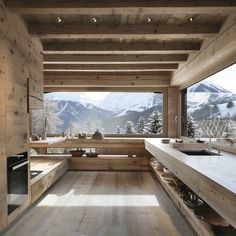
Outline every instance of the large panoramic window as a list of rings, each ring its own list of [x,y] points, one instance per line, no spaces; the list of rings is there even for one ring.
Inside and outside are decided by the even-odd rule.
[[[42,133],[44,129],[50,134],[63,133],[71,135],[76,135],[79,133],[93,134],[98,128],[103,134],[145,135],[149,134],[158,135],[162,135],[163,131],[163,93],[143,92],[76,92],[59,92],[57,93],[53,93],[45,94],[44,101],[44,110],[35,110],[32,115],[32,132],[36,134]]]
[[[235,64],[197,83],[183,91],[182,96],[182,132],[185,136],[192,137],[203,137],[226,138],[236,138],[236,64]]]

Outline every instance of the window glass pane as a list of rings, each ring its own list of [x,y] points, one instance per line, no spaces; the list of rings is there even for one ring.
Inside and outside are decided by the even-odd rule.
[[[187,128],[185,134],[190,137],[209,137],[209,136],[217,138],[236,138],[236,69],[236,64],[235,64],[205,79],[200,82],[195,84],[187,89]]]
[[[84,132],[90,134],[94,133],[98,129],[105,134],[155,134],[162,135],[163,93],[143,92],[89,92],[76,92],[78,93],[67,92],[69,93],[62,92],[56,93],[45,94],[44,110],[37,110],[33,111],[32,125],[34,133],[41,133],[46,125],[48,133],[60,133],[65,132],[73,135]]]

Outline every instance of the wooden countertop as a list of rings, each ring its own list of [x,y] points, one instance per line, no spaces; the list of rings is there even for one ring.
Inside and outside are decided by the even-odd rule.
[[[61,137],[48,137],[44,140],[32,141],[30,141],[30,146],[33,147],[44,147],[46,144],[47,146],[50,145],[57,143],[62,142],[67,138]]]
[[[31,179],[31,185],[38,181],[40,179],[51,171],[59,166],[64,163],[67,163],[68,161],[68,159],[66,158],[60,159],[55,158],[51,158],[47,157],[48,158],[38,157],[31,157],[30,166],[30,171],[42,171],[42,173],[35,177],[36,178]]]
[[[145,139],[145,141],[155,146],[161,150],[167,153],[176,159],[197,171],[215,182],[221,185],[236,195],[236,155],[224,152],[220,152],[221,156],[190,156],[183,153],[174,148],[172,148],[167,144],[162,144],[160,139],[154,139]]]
[[[221,152],[221,156],[190,156],[183,153],[174,148],[170,147],[169,144],[162,144],[161,139],[155,138],[147,138],[145,141],[145,148],[155,156],[175,174],[206,201],[235,227],[236,227],[236,155],[224,152]],[[226,210],[229,210],[228,215]]]

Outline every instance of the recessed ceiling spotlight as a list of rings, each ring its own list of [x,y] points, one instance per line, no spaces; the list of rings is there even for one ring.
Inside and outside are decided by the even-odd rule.
[[[92,19],[91,17],[91,21],[94,23],[97,23],[98,19],[97,21],[97,18],[93,17]]]
[[[189,20],[191,22],[193,22],[194,18],[193,20],[193,17],[190,17]]]
[[[148,17],[146,20],[147,23],[151,23],[152,21],[152,19]]]
[[[62,23],[62,18],[61,17],[57,17],[56,20],[57,23]]]

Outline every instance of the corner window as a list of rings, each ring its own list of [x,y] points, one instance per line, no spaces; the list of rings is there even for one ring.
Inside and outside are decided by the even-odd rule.
[[[235,64],[199,82],[182,91],[182,135],[190,137],[203,137],[226,138],[236,138],[236,65]]]

